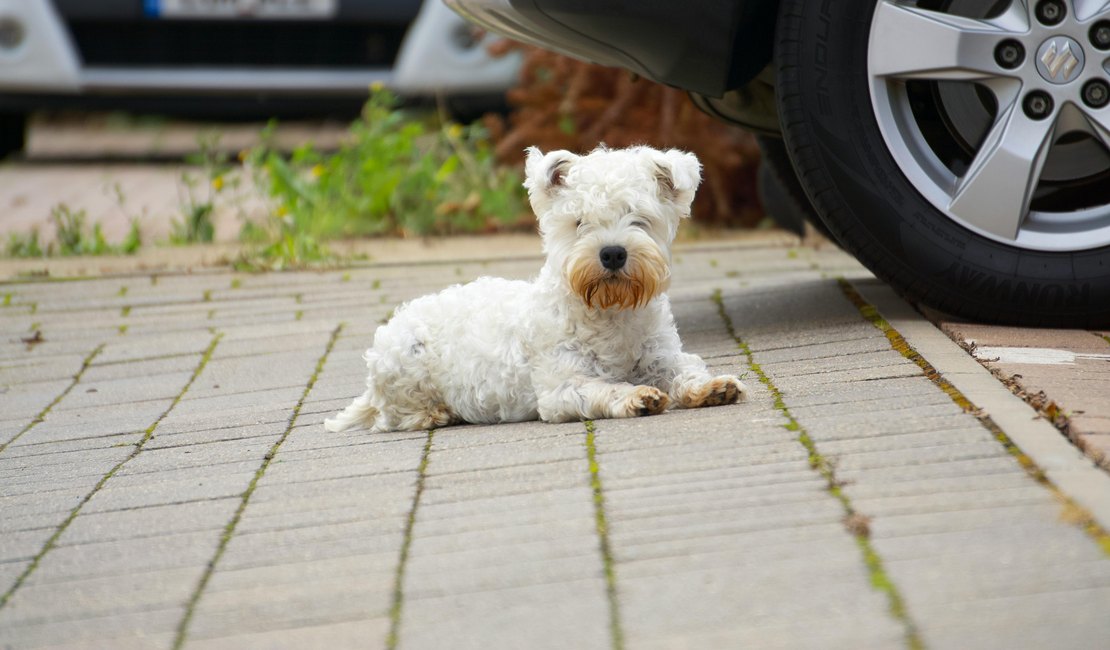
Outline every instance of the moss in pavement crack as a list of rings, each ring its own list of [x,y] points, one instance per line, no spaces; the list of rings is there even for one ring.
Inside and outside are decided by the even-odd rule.
[[[101,343],[86,356],[81,367],[64,390],[59,394],[33,418],[31,422],[24,427],[10,439],[0,445],[0,453],[34,427],[43,421],[52,409],[63,399],[67,396],[78,383],[95,358],[104,350],[105,344]]]
[[[269,449],[241,497],[238,507],[222,531],[217,548],[205,569],[186,606],[184,614],[177,627],[172,647],[176,650],[184,645],[189,627],[197,605],[216,566],[224,553],[245,510],[258,484],[276,455],[278,450],[291,433],[307,397],[313,388],[344,326],[340,324],[332,333],[323,354],[318,360],[314,370],[288,420],[285,429],[279,438]]]
[[[6,605],[32,572],[36,569],[43,559],[55,546],[57,541],[77,516],[81,510],[123,466],[138,455],[153,435],[157,427],[170,412],[175,408],[203,370],[211,358],[223,334],[215,334],[189,379],[170,404],[143,433],[143,437],[135,444],[130,454],[110,469],[70,512],[66,518],[56,529],[23,572],[0,598],[0,610]]]
[[[613,650],[624,650],[624,637],[621,622],[616,582],[615,563],[609,538],[609,528],[606,515],[604,494],[601,481],[599,464],[596,447],[596,430],[594,421],[585,420],[586,438],[585,443],[587,454],[590,482],[595,513],[595,523],[599,541],[599,548],[603,565],[609,609],[611,643]]]
[[[909,613],[900,591],[886,571],[881,557],[871,543],[868,528],[869,518],[856,511],[850,499],[842,488],[844,484],[837,476],[835,464],[821,454],[815,442],[805,429],[791,413],[781,391],[754,358],[754,354],[747,342],[739,336],[725,307],[720,290],[715,290],[712,297],[728,333],[744,355],[751,370],[771,394],[775,408],[786,418],[785,429],[797,435],[797,440],[806,450],[810,467],[824,479],[828,493],[840,503],[845,513],[843,520],[846,530],[856,539],[873,588],[886,595],[890,614],[902,624],[907,646],[914,650],[924,648],[924,643]]]
[[[893,349],[917,365],[930,380],[956,404],[966,411],[976,416],[982,424],[1033,479],[1050,491],[1063,508],[1064,519],[1077,525],[1091,537],[1106,555],[1110,555],[1110,532],[1100,526],[1091,513],[1082,507],[1050,481],[1040,467],[1016,445],[994,420],[975,405],[907,342],[902,335],[881,316],[876,308],[868,302],[847,280],[841,278],[837,280],[846,298],[858,309],[865,320],[884,333]]]
[[[416,483],[412,504],[406,519],[403,539],[394,577],[391,606],[389,611],[390,625],[386,640],[386,649],[394,650],[399,643],[404,601],[404,577],[411,546],[417,514],[423,495],[435,430],[431,429],[427,432],[427,436],[418,468]]]

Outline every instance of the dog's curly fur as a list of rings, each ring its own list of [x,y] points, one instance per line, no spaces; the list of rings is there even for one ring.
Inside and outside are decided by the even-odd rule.
[[[418,430],[465,422],[486,423],[540,419],[551,422],[657,414],[672,405],[687,408],[733,403],[746,397],[746,388],[735,376],[710,376],[702,359],[683,352],[666,292],[670,275],[670,249],[681,218],[687,217],[700,179],[700,164],[693,154],[640,147],[618,150],[598,149],[583,157],[559,150],[545,155],[533,147],[528,150],[525,185],[537,216],[547,259],[537,278],[530,282],[485,278],[409,302],[375,333],[373,345],[364,355],[369,369],[366,392],[324,425],[332,432],[363,424],[375,431]],[[628,261],[613,271],[601,261],[602,249],[623,248]]]

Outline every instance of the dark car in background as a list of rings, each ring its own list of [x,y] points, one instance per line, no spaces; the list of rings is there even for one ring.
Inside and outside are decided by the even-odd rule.
[[[866,266],[913,301],[968,318],[995,322],[1096,328],[1110,325],[1110,3],[1098,0],[738,0],[446,0],[461,15],[498,33],[589,61],[623,68],[683,90],[706,112],[761,133],[765,159],[787,186],[795,186],[815,219]]]
[[[415,98],[448,95],[460,101],[498,96],[514,81],[519,62],[514,57],[490,58],[481,33],[437,1],[407,0],[0,0],[0,155],[22,149],[27,113],[42,108],[70,107],[199,115],[320,113],[336,105],[356,106],[364,101],[372,84],[379,83],[403,96]]]

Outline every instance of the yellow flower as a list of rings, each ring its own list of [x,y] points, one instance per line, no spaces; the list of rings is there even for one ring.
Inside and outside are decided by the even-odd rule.
[[[448,136],[453,139],[458,139],[462,136],[463,132],[463,127],[456,123],[454,123],[449,126],[448,131]]]
[[[280,217],[285,216],[288,212],[287,208],[283,205],[279,205],[275,210],[276,214]]]
[[[224,181],[222,176],[217,176],[212,179],[211,185],[217,192],[221,190],[224,185]]]
[[[371,91],[376,93],[382,91],[384,88],[384,83],[380,81],[374,81],[370,87]]]
[[[321,164],[317,164],[311,168],[310,173],[313,178],[316,179],[320,178],[324,174],[325,170]]]

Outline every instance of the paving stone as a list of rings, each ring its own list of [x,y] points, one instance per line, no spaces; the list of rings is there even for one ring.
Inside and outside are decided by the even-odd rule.
[[[274,622],[266,631],[228,636],[205,638],[200,635],[203,631],[193,631],[186,647],[192,650],[239,650],[246,647],[263,647],[273,650],[330,650],[334,648],[365,646],[370,639],[386,639],[391,621],[384,617],[373,618],[314,625],[301,625],[297,627],[285,627],[290,623]]]
[[[0,592],[5,593],[12,587],[17,579],[26,569],[31,560],[17,560],[15,561],[6,561],[0,562]],[[3,637],[3,632],[0,630],[0,641]]]
[[[204,566],[215,550],[220,537],[219,530],[202,530],[196,532],[165,534],[154,537],[120,539],[103,542],[91,542],[54,548],[29,578],[27,584],[65,583],[94,578],[114,578],[121,579],[125,576],[137,576],[145,572]]]
[[[115,458],[108,458],[99,460],[91,458],[83,460],[81,469],[73,474],[65,473],[59,476],[56,472],[60,469],[64,472],[69,465],[26,468],[30,471],[22,471],[20,478],[7,478],[0,490],[0,496],[5,497],[39,494],[52,491],[86,493],[94,487],[97,482],[126,456],[128,451],[116,450]],[[52,472],[44,475],[43,470]]]
[[[163,423],[145,445],[143,453],[162,449],[189,446],[204,446],[217,443],[243,441],[254,439],[278,438],[288,427],[288,416],[284,419],[275,419],[274,421],[247,425],[226,424],[220,427],[195,429],[187,423],[183,427],[181,422]],[[282,412],[271,413],[272,418],[281,418]]]
[[[47,329],[43,333],[43,340],[30,349],[24,344],[0,346],[0,363],[6,367],[19,366],[29,362],[36,364],[53,361],[63,357],[78,356],[83,359],[87,356],[104,340],[104,336],[82,330],[79,337],[54,336],[54,332]],[[20,340],[32,333],[26,329],[21,329],[14,338]],[[108,332],[112,338],[118,337],[118,330],[112,328]],[[40,320],[45,316],[35,316]]]
[[[146,650],[172,647],[175,627],[181,615],[177,608],[164,610],[109,615],[92,618],[54,621],[0,628],[0,647],[27,648],[49,648],[53,650],[84,650],[91,647],[106,647],[126,649]],[[14,608],[18,605],[14,602],[10,607]],[[0,613],[0,620],[6,617]]]
[[[35,454],[24,454],[6,453],[0,457],[0,495],[7,493],[6,488],[25,482],[54,481],[92,475],[100,476],[104,473],[94,468],[107,463],[111,466],[131,453],[131,443],[125,443],[117,446],[103,446]],[[25,450],[29,447],[13,447],[14,451]],[[54,445],[42,445],[46,447]]]
[[[33,382],[72,381],[73,376],[79,372],[87,355],[74,354],[57,356],[42,360],[36,359],[29,359],[18,361],[0,362],[0,390],[6,389],[10,390],[22,384],[28,384]],[[6,414],[3,419],[9,419]]]
[[[94,361],[94,365],[101,365],[116,362],[146,359],[175,355],[192,354],[199,355],[205,351],[213,339],[213,334],[205,330],[175,332],[169,335],[118,338],[106,344],[104,349]]]
[[[229,498],[135,509],[104,512],[83,512],[76,517],[57,541],[57,546],[66,546],[129,540],[199,532],[208,532],[221,530],[239,505],[240,499]]]
[[[215,395],[182,399],[172,414],[173,421],[201,416],[212,417],[221,416],[225,413],[244,412],[262,415],[278,412],[288,414],[291,406],[296,404],[304,391],[303,383],[298,385],[290,378],[289,384],[284,387],[226,395]]]
[[[193,369],[182,372],[174,372],[166,374],[97,381],[93,382],[83,381],[55,408],[61,416],[63,411],[131,404],[137,402],[171,399],[177,396],[186,385],[193,374]]]
[[[308,379],[308,374],[275,372],[274,368],[312,368],[319,356],[327,340],[322,336],[313,346],[305,350],[229,359],[213,358],[205,368],[203,380],[196,382],[187,395],[188,400],[241,394],[245,395],[280,389],[300,389],[303,393],[303,388]]]
[[[217,468],[221,471],[251,471],[257,469],[263,458],[270,448],[280,437],[281,431],[274,431],[269,435],[203,444],[146,449],[120,469],[115,476],[121,477],[147,473],[158,473],[154,480],[160,480],[171,472],[175,474],[191,468]]]
[[[1102,432],[1098,433],[1080,433],[1076,434],[1078,445],[1084,450],[1087,455],[1104,468],[1110,469],[1110,432],[1105,433]]]
[[[0,562],[18,562],[30,560],[38,553],[53,531],[40,529],[34,530],[11,532],[6,532],[0,542]]]
[[[66,630],[88,642],[95,643],[97,637],[126,632],[142,634],[171,631],[182,613],[180,607],[199,578],[202,566],[165,571],[137,573],[59,582],[35,583],[28,581],[13,597],[10,605],[0,612],[0,628],[10,629],[18,637],[43,636],[35,645],[75,640],[71,636],[57,633]],[[149,615],[150,619],[133,618],[127,628],[118,628],[119,622],[109,627],[99,627],[99,619],[139,613]]]
[[[198,357],[189,353],[159,358],[97,365],[90,366],[82,376],[84,383],[95,386],[96,382],[129,378],[156,376],[187,372],[191,374],[195,369],[198,363]]]
[[[981,347],[1009,347],[1014,346],[1015,341],[1020,341],[1020,347],[1064,349],[1079,352],[1105,353],[1110,349],[1105,341],[1087,331],[1062,329],[1001,327],[948,321],[941,323],[942,330],[955,340],[974,343]]]
[[[297,576],[312,572],[339,571],[345,562],[357,560],[365,565],[372,564],[392,577],[403,541],[406,510],[394,508],[392,512],[384,513],[378,508],[380,519],[369,519],[366,514],[354,521],[314,523],[295,521],[288,515],[283,524],[298,526],[272,530],[243,529],[235,538],[229,554],[223,557],[217,570],[221,578],[213,588],[234,588],[269,584],[285,576]],[[392,593],[392,579],[380,586],[383,593]]]
[[[446,645],[457,648],[606,648],[610,647],[604,585],[600,579],[586,579],[569,582],[534,585],[429,598],[415,598],[407,603],[402,626],[402,641],[399,647],[423,649],[440,648]]]
[[[365,569],[357,559],[347,558],[349,570],[322,575],[317,579],[305,574],[287,576],[288,582],[275,581],[272,576],[274,571],[252,572],[250,585],[232,590],[219,583],[232,573],[224,573],[213,577],[213,589],[207,592],[199,603],[189,631],[201,637],[223,635],[233,632],[263,632],[277,626],[295,627],[364,618],[381,618],[388,615],[392,594],[386,587],[392,584],[393,572],[374,573]],[[286,565],[278,570],[289,575],[295,567]]]
[[[49,413],[43,422],[18,439],[13,445],[26,445],[128,434],[140,434],[153,424],[172,405],[172,399],[165,398],[155,400],[107,405],[77,409],[60,409]]]
[[[812,561],[796,557],[786,561],[759,563],[740,561],[734,570],[745,578],[738,580],[716,567],[649,577],[633,577],[622,580],[629,645],[652,647],[672,647],[691,643],[696,647],[733,647],[744,642],[762,647],[900,647],[904,630],[885,614],[885,603],[879,593],[867,588],[854,557],[858,551],[850,539],[840,538],[840,556],[852,559],[839,565],[829,563],[827,554]]]
[[[214,475],[210,472],[193,474],[188,470],[178,473],[167,472],[163,474],[142,475],[137,478],[125,477],[115,478],[95,494],[84,507],[82,511],[93,512],[164,505],[201,500],[223,499],[240,495],[255,475],[255,471],[238,471]]]

